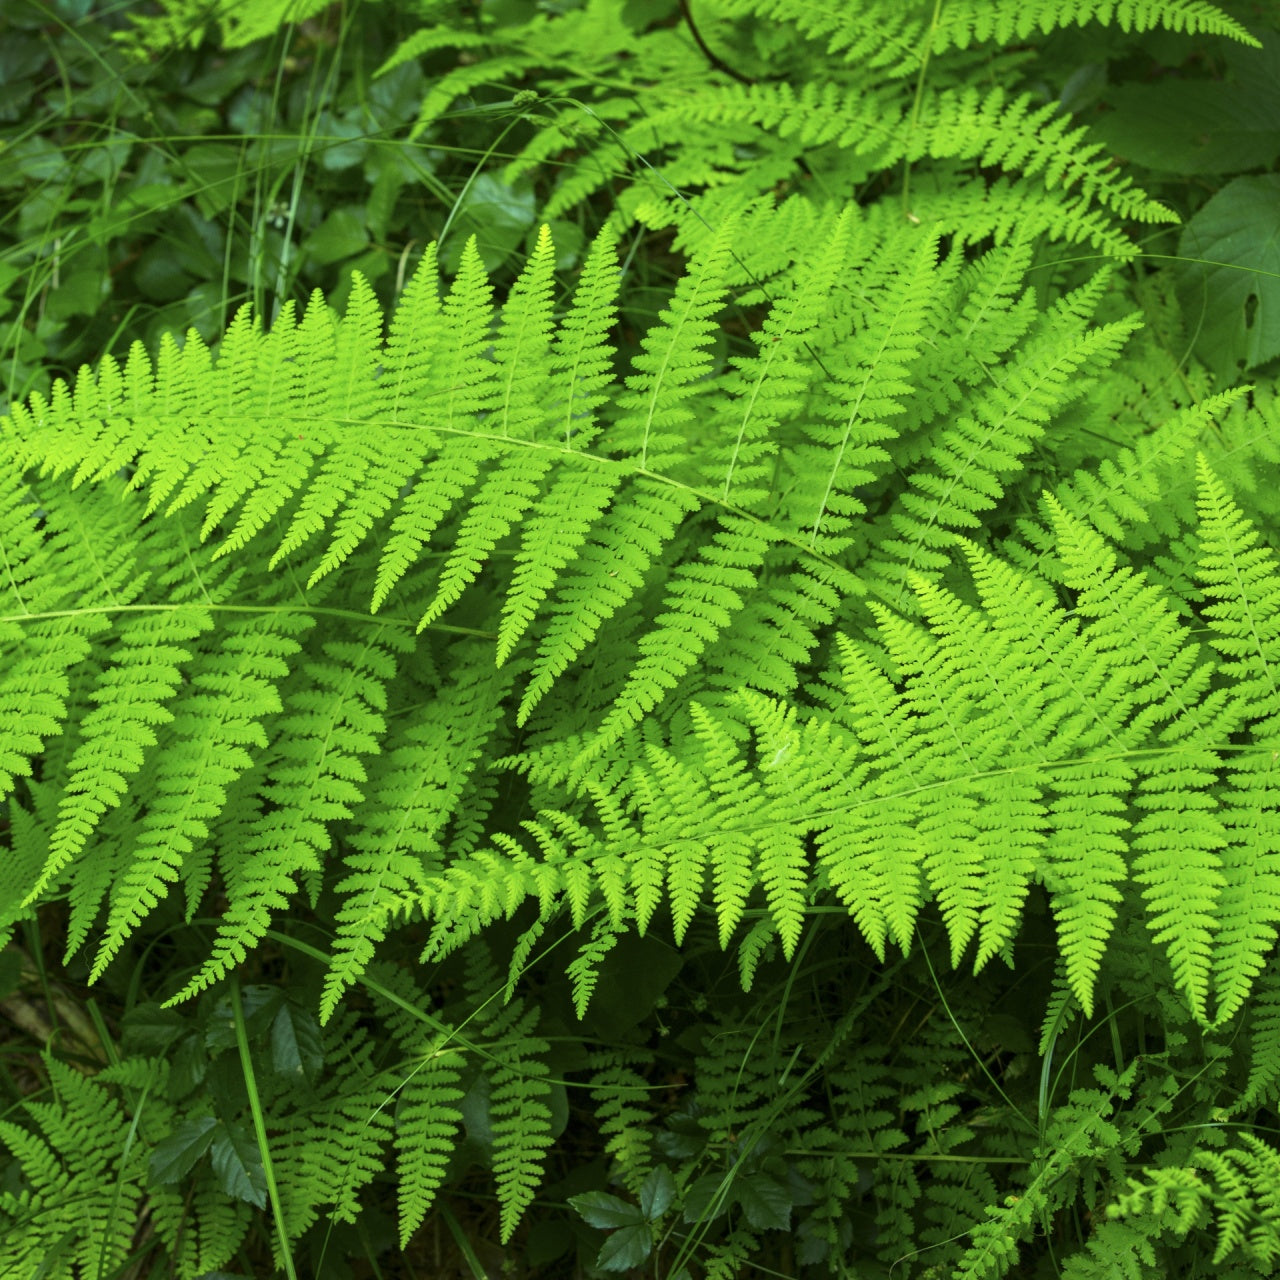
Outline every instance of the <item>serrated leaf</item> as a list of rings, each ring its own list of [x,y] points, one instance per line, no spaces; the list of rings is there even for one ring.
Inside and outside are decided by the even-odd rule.
[[[652,1238],[648,1225],[633,1225],[614,1232],[601,1248],[596,1264],[598,1268],[608,1271],[626,1271],[643,1264],[652,1251]]]
[[[657,1166],[651,1172],[640,1189],[640,1208],[647,1221],[653,1222],[660,1218],[670,1206],[676,1193],[676,1186],[673,1176],[665,1166]]]
[[[169,1136],[157,1143],[150,1156],[149,1165],[150,1178],[153,1184],[166,1185],[180,1181],[206,1153],[212,1144],[214,1131],[218,1126],[217,1118],[210,1114],[182,1121]]]
[[[570,1198],[568,1202],[589,1225],[602,1229],[612,1229],[646,1223],[646,1218],[638,1207],[608,1193],[600,1192],[588,1192]]]
[[[313,1016],[286,1001],[277,1012],[272,1024],[271,1041],[272,1065],[277,1075],[305,1080],[308,1085],[314,1085],[323,1067],[323,1049],[318,1023]]]
[[[1179,297],[1188,331],[1196,334],[1195,351],[1224,383],[1234,381],[1242,367],[1247,370],[1280,354],[1280,174],[1235,178],[1212,197],[1187,224],[1180,239],[1179,254],[1190,260],[1180,265]]]
[[[242,1006],[246,1027],[251,1036],[265,1029],[285,999],[285,993],[279,988],[264,984],[252,984],[242,989]],[[218,1001],[208,1019],[205,1032],[205,1046],[212,1055],[238,1045],[236,1026],[230,997],[224,997]]]
[[[792,1193],[786,1185],[763,1173],[757,1172],[741,1178],[735,1184],[736,1198],[750,1225],[758,1229],[788,1230],[790,1226],[792,1203]]]
[[[248,1132],[241,1124],[220,1125],[221,1131],[214,1139],[212,1145],[212,1164],[220,1186],[226,1194],[264,1209],[267,1203],[266,1183],[260,1153]]]
[[[131,1009],[122,1020],[122,1038],[130,1052],[142,1055],[162,1055],[183,1033],[190,1024],[190,1015],[163,1008],[156,1002],[146,1002]]]
[[[305,247],[317,264],[326,265],[353,256],[361,251],[368,243],[368,237],[360,210],[351,208],[341,208],[333,211],[305,240]]]
[[[1269,166],[1280,152],[1280,32],[1261,32],[1262,48],[1231,44],[1222,50],[1230,71],[1230,80],[1166,77],[1153,83],[1127,83],[1111,89],[1105,95],[1111,110],[1092,122],[1092,128],[1118,156],[1147,167],[1184,175],[1236,173]]]
[[[687,1190],[685,1196],[683,1217],[685,1222],[696,1223],[715,1220],[726,1212],[729,1201],[728,1193],[722,1193],[723,1180],[718,1174],[706,1174],[696,1180]]]

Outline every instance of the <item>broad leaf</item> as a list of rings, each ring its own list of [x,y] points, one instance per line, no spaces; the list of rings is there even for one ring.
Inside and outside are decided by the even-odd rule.
[[[152,1151],[149,1167],[152,1182],[161,1185],[176,1183],[190,1171],[210,1147],[218,1122],[215,1116],[207,1115],[182,1121],[169,1136],[160,1141]]]
[[[635,1225],[617,1231],[608,1238],[599,1253],[596,1266],[607,1271],[626,1271],[643,1264],[652,1251],[652,1237],[648,1225]]]
[[[1239,373],[1280,355],[1280,174],[1236,178],[1210,199],[1188,223],[1180,240],[1179,253],[1190,260],[1182,264],[1179,294],[1188,330],[1195,334],[1197,355],[1223,380],[1231,383]]]
[[[788,1230],[790,1226],[792,1203],[792,1196],[789,1187],[762,1172],[757,1172],[741,1178],[735,1183],[736,1198],[750,1224],[758,1229]]]
[[[266,1182],[260,1154],[248,1131],[241,1124],[222,1125],[212,1145],[212,1164],[222,1189],[228,1195],[262,1208],[267,1204]]]
[[[588,1192],[570,1198],[569,1203],[589,1225],[602,1229],[610,1229],[647,1223],[645,1216],[638,1207],[610,1194],[602,1192]]]
[[[1111,89],[1105,96],[1111,109],[1091,126],[1120,157],[1154,169],[1187,175],[1236,173],[1267,166],[1280,154],[1280,34],[1263,32],[1263,49],[1231,44],[1222,49],[1230,70],[1231,80],[1192,80],[1170,76],[1153,83],[1130,83]]]
[[[322,1069],[324,1058],[319,1026],[313,1016],[286,1001],[279,1009],[272,1023],[271,1042],[272,1065],[276,1073],[283,1076],[305,1080],[308,1085],[314,1085]]]
[[[666,1212],[675,1196],[676,1186],[673,1176],[665,1166],[658,1166],[651,1171],[641,1189],[640,1194],[641,1209],[646,1219],[651,1222],[657,1220]]]

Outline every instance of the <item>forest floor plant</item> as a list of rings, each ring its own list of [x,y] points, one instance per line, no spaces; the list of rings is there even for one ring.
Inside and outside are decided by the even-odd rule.
[[[1280,30],[1270,5],[1189,0],[479,0],[167,0],[153,7],[1,0],[0,305],[8,411],[0,423],[1,1012],[0,1276],[17,1280],[647,1276],[659,1280],[1265,1277],[1280,1261],[1280,573],[1280,252]]]

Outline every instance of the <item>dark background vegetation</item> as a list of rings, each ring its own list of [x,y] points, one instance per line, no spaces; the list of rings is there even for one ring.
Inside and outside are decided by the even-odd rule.
[[[566,171],[594,154],[602,135],[570,139],[515,181],[503,167],[540,131],[536,105],[516,105],[521,90],[549,91],[540,69],[502,65],[482,75],[489,49],[443,47],[374,74],[442,5],[337,3],[233,48],[215,21],[164,27],[154,6],[87,0],[0,0],[0,383],[8,400],[42,392],[100,356],[191,329],[213,342],[244,302],[270,320],[287,298],[303,303],[316,288],[340,309],[358,270],[389,308],[433,239],[448,276],[472,233],[500,291],[514,279]],[[716,1037],[723,1070],[740,1054],[744,1097],[760,1096],[797,1046],[838,1046],[846,1037],[883,1040],[885,1074],[906,1097],[892,1122],[924,1149],[937,1116],[949,1124],[962,1107],[969,1132],[1011,1123],[996,1094],[1026,1103],[1042,1087],[1036,1038],[1055,951],[1044,902],[1033,898],[1013,966],[958,994],[939,983],[947,937],[937,922],[910,958],[876,966],[844,912],[818,913],[794,964],[765,959],[748,996],[705,920],[677,951],[662,930],[619,946],[603,967],[599,998],[579,1023],[556,955],[529,974],[527,995],[542,1007],[562,1129],[536,1206],[509,1245],[499,1246],[482,1111],[476,1111],[438,1209],[404,1252],[396,1246],[389,1180],[354,1225],[318,1224],[298,1246],[298,1274],[334,1279],[585,1275],[606,1237],[566,1203],[580,1193],[614,1194],[594,1112],[580,1097],[587,1041],[656,1047],[660,1069],[648,1079],[666,1121],[658,1144],[675,1161],[709,1141],[692,1117],[691,1085]],[[1130,228],[1143,254],[1123,269],[1123,292],[1150,313],[1188,386],[1203,389],[1273,378],[1280,349],[1280,40],[1273,5],[1237,4],[1231,10],[1265,41],[1261,51],[1193,36],[1086,26],[1027,43],[1027,84],[1085,121],[1146,190],[1181,215],[1179,226]],[[111,1060],[118,1047],[200,1053],[234,1107],[235,1043],[209,1038],[226,1006],[203,998],[159,1028],[141,1016],[172,974],[199,960],[191,935],[164,932],[181,914],[175,903],[149,929],[150,943],[89,988],[86,963],[61,964],[63,913],[48,907],[0,962],[0,1109],[7,1116],[49,1087],[41,1049],[83,1069]],[[245,969],[249,1022],[266,1080],[304,1068],[322,965],[276,938]],[[803,1222],[810,1201],[780,1131],[758,1133],[733,1206],[772,1242],[758,1274],[817,1274],[828,1258]],[[625,226],[622,306],[615,336],[622,360],[635,350],[682,268],[672,229]],[[586,102],[628,92],[628,42],[659,31],[697,45],[697,11],[668,0],[635,0],[624,8],[630,32],[609,73],[562,74],[550,87]],[[1206,1045],[1167,1044],[1148,1016],[1123,1006],[1108,1010],[1103,1031],[1076,1046],[1071,1080],[1089,1081],[1093,1062],[1169,1051],[1172,1072],[1190,1074]],[[551,217],[563,291],[639,165],[638,159]],[[788,55],[749,33],[708,27],[707,74],[776,74]],[[449,5],[452,25],[490,34],[538,12],[574,10],[573,0]],[[1058,1275],[1054,1254],[1088,1238],[1089,1222],[1067,1213],[1048,1223],[1022,1275]],[[691,1192],[693,1230],[717,1230],[709,1204],[735,1137],[707,1152],[708,1180]],[[416,132],[422,103],[440,76],[474,64],[474,84]],[[234,1275],[270,1275],[271,1227],[264,1213],[238,1253]],[[863,1186],[851,1185],[841,1239],[874,1243],[877,1224]],[[154,1237],[140,1229],[130,1276],[170,1275]],[[444,1009],[464,990],[462,963],[446,962],[431,983]],[[283,1009],[297,1026],[295,1057],[272,1058],[267,1045]],[[742,344],[754,316],[750,306],[725,316],[723,354]],[[324,900],[312,916],[300,905],[294,936],[323,947]],[[0,1155],[0,1190],[21,1190],[19,1166]],[[858,196],[871,200],[894,185],[894,174],[872,174]],[[527,919],[493,937],[494,954],[505,955]],[[960,1034],[972,1065],[961,1078],[950,1072]],[[690,1259],[679,1234],[666,1240],[661,1257]],[[942,1245],[947,1221],[940,1211],[924,1250]],[[904,1275],[869,1259],[858,1276]],[[802,162],[782,182],[799,185],[813,175]],[[796,1070],[792,1104],[815,1078]],[[1161,1123],[1180,1123],[1178,1092]]]

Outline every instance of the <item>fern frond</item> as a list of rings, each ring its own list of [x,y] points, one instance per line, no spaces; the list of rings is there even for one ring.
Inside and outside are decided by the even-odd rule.
[[[70,762],[67,785],[43,870],[26,901],[34,900],[83,849],[105,814],[119,804],[126,793],[129,777],[141,770],[146,749],[157,744],[152,725],[169,723],[174,715],[165,705],[175,694],[182,674],[181,665],[192,658],[186,645],[214,626],[211,614],[202,607],[183,607],[164,613],[144,614],[122,625],[113,654],[116,663],[105,671],[90,697],[99,705],[80,721],[81,741]]]
[[[852,788],[860,789],[871,802],[838,812],[829,826],[817,836],[818,866],[883,964],[889,935],[904,952],[909,952],[924,892],[920,848],[912,837],[913,808],[908,798],[898,793],[896,775],[908,771],[915,742],[907,698],[864,651],[843,634],[837,633],[840,667],[838,689],[832,676],[820,695],[832,705],[836,717],[855,734],[867,759],[860,767],[851,759],[846,776]]]
[[[625,1054],[618,1052],[596,1054],[592,1064],[594,1069],[590,1080],[591,1096],[596,1108],[596,1122],[605,1141],[605,1150],[614,1162],[620,1179],[632,1194],[637,1195],[653,1165],[654,1156],[651,1114],[641,1105],[652,1088],[635,1068],[649,1056],[644,1051],[632,1050]]]
[[[1073,1090],[1067,1103],[1056,1109],[1021,1194],[1007,1196],[1002,1207],[988,1207],[986,1219],[974,1227],[971,1244],[954,1271],[958,1280],[997,1280],[1008,1273],[1018,1256],[1020,1243],[1031,1234],[1041,1216],[1073,1197],[1077,1165],[1089,1161],[1095,1151],[1116,1151],[1122,1138],[1112,1118],[1119,1095],[1125,1095],[1137,1076],[1133,1064],[1108,1088]]]
[[[816,414],[827,421],[806,426],[806,433],[817,448],[798,450],[794,468],[799,482],[791,513],[810,549],[836,556],[846,544],[851,521],[867,509],[856,491],[882,471],[890,456],[883,443],[896,435],[892,420],[904,411],[903,397],[910,389],[912,368],[924,343],[925,322],[955,272],[954,259],[940,269],[937,264],[937,244],[932,235],[916,233],[892,238],[883,246],[869,279],[863,278],[865,323],[846,343],[840,343],[826,360],[829,372]],[[906,254],[908,265],[904,271],[895,261]]]
[[[1197,576],[1214,602],[1204,609],[1212,630],[1211,644],[1225,657],[1224,670],[1236,680],[1238,696],[1248,705],[1250,719],[1258,723],[1257,732],[1270,735],[1272,721],[1280,712],[1280,589],[1277,585],[1277,561],[1272,550],[1258,545],[1259,535],[1227,493],[1203,454],[1197,455],[1202,542]]]
[[[474,415],[492,410],[497,395],[492,364],[481,358],[490,341],[492,292],[473,235],[464,249],[459,269],[442,314],[448,336],[437,367],[430,366],[434,386],[420,391],[426,397],[440,396],[429,416],[430,429],[444,432],[437,456],[417,481],[391,525],[391,534],[381,556],[370,607],[375,613],[386,600],[395,583],[404,575],[449,509],[474,483],[482,463],[494,450],[485,437],[456,433],[465,424],[470,427]]]
[[[8,806],[9,840],[5,858],[0,861],[0,947],[6,944],[16,923],[33,915],[36,908],[23,906],[30,888],[37,880],[44,864],[47,847],[47,833],[29,811],[12,799]]]
[[[1198,1148],[1186,1165],[1145,1170],[1145,1180],[1128,1178],[1128,1190],[1107,1206],[1109,1218],[1168,1219],[1181,1236],[1206,1221],[1209,1209],[1215,1211],[1218,1239],[1212,1265],[1221,1267],[1237,1249],[1262,1275],[1271,1272],[1280,1258],[1280,1210],[1275,1189],[1280,1183],[1280,1154],[1252,1133],[1240,1133],[1240,1144],[1220,1152]]]
[[[1067,585],[1078,591],[1077,613],[1097,620],[1089,629],[1090,640],[1101,647],[1127,653],[1138,663],[1131,671],[1135,712],[1129,728],[1171,721],[1160,737],[1170,744],[1189,739],[1186,745],[1139,761],[1137,807],[1151,811],[1134,828],[1133,848],[1143,851],[1133,865],[1136,878],[1148,886],[1145,894],[1158,940],[1169,944],[1170,958],[1199,1018],[1203,1018],[1214,910],[1223,881],[1217,849],[1225,843],[1214,797],[1206,785],[1213,780],[1219,754],[1202,743],[1222,741],[1232,729],[1232,708],[1225,689],[1203,697],[1213,673],[1209,664],[1199,663],[1199,646],[1184,644],[1176,619],[1142,575],[1117,567],[1115,556],[1093,530],[1068,515],[1051,499],[1047,500],[1059,532],[1059,552]]]
[[[1130,177],[1117,174],[1103,144],[1086,142],[1089,130],[1059,112],[1056,102],[1037,106],[1031,93],[1012,94],[1000,85],[985,92],[973,85],[929,89],[918,109],[904,84],[861,73],[853,84],[809,79],[797,91],[784,83],[710,84],[681,101],[657,103],[623,137],[640,152],[656,151],[690,124],[714,125],[721,134],[748,126],[775,130],[782,139],[792,137],[809,148],[833,144],[879,169],[924,158],[962,161],[987,168],[999,166],[1018,179],[1038,177],[1061,205],[1057,187],[1079,202],[1066,220],[1081,223],[1090,210],[1105,209],[1115,218],[1154,222],[1177,221],[1176,214],[1138,190]]]
[[[1171,470],[1187,455],[1206,431],[1249,395],[1247,388],[1232,388],[1176,412],[1137,440],[1133,448],[1120,449],[1114,456],[1101,458],[1095,466],[1080,469],[1053,489],[1053,496],[1062,507],[1114,541],[1123,542],[1134,527],[1151,523],[1152,512],[1167,495]],[[1047,549],[1052,541],[1050,516],[1041,498],[1042,528],[1025,519],[1018,522],[1020,534],[1028,542]],[[1031,561],[1019,544],[1011,544],[1007,553],[1031,567]]]
[[[816,43],[823,41],[827,54],[839,54],[842,62],[876,69],[891,77],[899,78],[918,70],[925,22],[921,13],[893,0],[872,0],[855,8],[832,4],[806,4],[791,0],[722,0],[721,6],[726,14],[762,18],[778,23],[791,23],[803,35]]]
[[[1280,1076],[1280,967],[1273,965],[1264,969],[1258,980],[1249,1014],[1249,1073],[1246,1088],[1236,1104],[1236,1110],[1275,1102]]]
[[[397,1161],[400,1247],[404,1249],[423,1220],[445,1178],[449,1158],[455,1146],[454,1137],[462,1117],[457,1105],[465,1095],[459,1084],[464,1059],[458,1049],[448,1047],[446,1036],[436,1037],[423,1048],[411,1076],[402,1089],[396,1112],[395,1134]]]
[[[1078,390],[1078,371],[1113,359],[1129,335],[1139,326],[1137,315],[1082,333],[1070,342],[1063,325],[1023,350],[972,404],[974,416],[958,415],[930,453],[929,464],[913,472],[910,489],[901,495],[901,509],[889,515],[896,536],[880,540],[881,555],[900,561],[902,568],[876,568],[901,584],[912,571],[937,573],[949,560],[948,549],[956,545],[961,532],[978,528],[981,514],[996,505],[1004,489],[1004,477],[1022,468],[1024,458],[1044,432],[1052,414]]]
[[[963,820],[967,831],[943,836],[941,853],[926,856],[926,871],[943,910],[952,942],[952,963],[956,965],[974,931],[980,930],[975,972],[1010,945],[1033,876],[1041,862],[1040,853],[1048,821],[1040,784],[1014,777],[1001,780]],[[1009,743],[1020,757],[1047,765],[1050,759],[1039,734],[1033,731],[1044,695],[1028,680],[1020,647],[998,631],[990,631],[981,615],[920,577],[911,583],[933,634],[943,641],[938,664],[967,678],[963,697],[972,708],[964,748],[970,769],[981,772],[1007,754]],[[982,750],[983,740],[974,721],[981,712],[989,713],[993,731],[988,741],[1000,744],[999,753]],[[950,849],[952,840],[961,840],[970,853],[957,858]],[[941,677],[935,679],[935,697],[942,699],[944,686]]]
[[[798,0],[721,0],[721,7],[730,14],[763,16],[795,24],[809,39],[825,41],[828,53],[841,53],[843,61],[885,69],[885,74],[902,76],[915,72],[926,48],[932,56],[986,41],[1004,46],[1024,42],[1029,35],[1093,21],[1117,25],[1125,32],[1164,27],[1170,30],[1221,35],[1249,44],[1255,43],[1248,31],[1216,5],[1200,0],[1038,0],[1023,5],[1019,0],[976,0],[944,8],[930,24],[925,6],[902,5],[893,0],[875,0],[848,10],[842,6],[806,4]]]
[[[492,38],[484,32],[455,28],[446,24],[423,26],[403,40],[374,73],[375,77],[380,77],[411,60],[444,48],[467,49],[480,48],[492,44]]]
[[[8,1191],[0,1194],[0,1212],[12,1219],[0,1239],[0,1271],[17,1276],[28,1272],[33,1259],[50,1262],[51,1274],[67,1280],[126,1265],[142,1200],[148,1147],[132,1139],[130,1124],[110,1090],[47,1054],[43,1061],[54,1091],[51,1101],[28,1101],[23,1105],[41,1134],[9,1121],[0,1121],[0,1140],[19,1160],[32,1189],[19,1197]]]
[[[1056,102],[1034,107],[1031,93],[1011,97],[1000,85],[986,92],[969,85],[958,92],[940,95],[923,111],[921,127],[927,139],[923,147],[931,157],[973,159],[985,167],[997,165],[1025,177],[1042,174],[1045,187],[1077,188],[1090,203],[1105,205],[1121,218],[1145,222],[1173,222],[1178,215],[1136,189],[1130,177],[1118,175],[1109,165],[1108,149],[1100,142],[1088,143],[1088,127],[1072,126],[1071,116],[1060,112]]]
[[[12,619],[0,620],[0,642],[15,659],[0,679],[0,795],[11,796],[17,778],[31,776],[31,760],[40,750],[46,739],[62,731],[69,685],[67,672],[86,658],[89,652],[89,636],[108,625],[106,618],[83,617],[44,619],[23,625]]]
[[[282,709],[274,683],[289,674],[286,659],[299,652],[301,645],[288,634],[306,627],[297,616],[277,615],[244,623],[232,623],[219,650],[204,659],[186,694],[175,701],[169,748],[160,759],[151,788],[152,799],[132,853],[128,871],[113,886],[109,920],[90,975],[95,980],[144,917],[168,891],[168,885],[184,875],[184,857],[209,835],[208,819],[220,813],[226,802],[228,785],[253,764],[244,746],[267,747],[267,738],[261,722]]]
[[[567,966],[566,973],[570,980],[572,998],[575,1012],[580,1020],[584,1016],[599,979],[599,968],[605,957],[616,945],[619,935],[616,927],[608,920],[603,918],[596,922],[588,939],[580,946],[577,954]]]
[[[456,98],[479,86],[507,81],[517,81],[530,70],[532,60],[527,54],[517,53],[507,56],[499,54],[485,58],[474,64],[456,66],[438,80],[424,96],[414,125],[409,135],[410,139],[418,139],[448,108]]]
[[[13,453],[5,449],[5,465],[0,468],[0,528],[5,529],[6,607],[0,621],[0,645],[10,658],[0,676],[0,796],[11,796],[17,777],[31,777],[31,761],[47,739],[61,732],[69,689],[68,670],[88,657],[90,637],[110,624],[105,617],[73,613],[66,617],[63,604],[93,582],[93,570],[66,545],[66,533],[57,529],[43,531],[38,528],[38,499],[22,481],[20,469],[8,465]],[[64,616],[33,618],[47,610]]]
[[[1064,1280],[1155,1280],[1160,1271],[1152,1236],[1160,1237],[1166,1228],[1163,1221],[1152,1215],[1133,1225],[1119,1221],[1096,1222],[1083,1250],[1075,1252],[1067,1259],[1062,1271]]]
[[[467,956],[467,986],[476,1006],[476,1015],[488,1038],[489,1061],[486,1071],[489,1113],[492,1130],[492,1160],[500,1208],[500,1236],[506,1243],[542,1181],[544,1160],[552,1141],[551,1085],[548,1081],[547,1042],[533,1033],[540,1017],[537,1007],[526,1008],[519,998],[497,1012],[488,996],[502,986],[484,943],[471,949]]]
[[[1023,40],[1036,31],[1046,33],[1070,25],[1082,25],[1092,20],[1118,26],[1124,31],[1145,31],[1159,26],[1171,30],[1224,36],[1257,47],[1257,42],[1251,34],[1218,6],[1203,0],[1069,0],[1033,0],[1025,5],[1018,0],[993,0],[989,3],[963,3],[946,10],[933,33],[933,52],[940,53],[951,47],[964,48],[978,41],[993,41],[1003,46]]]
[[[496,660],[499,665],[506,661],[556,583],[558,575],[571,562],[613,500],[623,480],[623,468],[566,461],[531,515],[523,522],[521,546],[516,553],[516,568],[504,604],[498,639]],[[562,670],[579,650],[571,646],[561,654]],[[527,704],[526,716],[537,702],[537,694]],[[541,686],[544,693],[554,678],[552,673]]]
[[[494,729],[515,671],[494,672],[487,646],[463,644],[453,665],[451,682],[440,690],[428,713],[406,730],[399,746],[371,763],[369,796],[357,811],[344,860],[349,872],[335,887],[344,900],[335,915],[339,925],[320,1003],[321,1019],[327,1022],[346,988],[362,974],[395,916],[425,908],[432,892],[443,892],[430,878],[444,865],[444,831],[451,817],[456,814],[487,740]]]
[[[1271,550],[1257,545],[1259,535],[1228,495],[1202,455],[1198,455],[1199,503],[1202,534],[1198,576],[1211,603],[1203,611],[1210,620],[1212,645],[1224,656],[1223,669],[1233,678],[1234,694],[1251,723],[1253,739],[1263,745],[1274,742],[1280,717],[1280,590],[1276,587],[1277,563]],[[1242,756],[1228,771],[1222,821],[1227,837],[1222,857],[1224,880],[1218,911],[1218,933],[1215,940],[1214,971],[1219,1025],[1235,1015],[1274,946],[1280,922],[1280,820],[1280,776],[1275,749]]]
[[[148,1191],[147,1203],[158,1234],[172,1254],[179,1280],[195,1280],[211,1271],[225,1269],[241,1246],[251,1224],[252,1207],[244,1201],[228,1197],[216,1182],[203,1180],[185,1190],[174,1186],[151,1186]]]
[[[378,519],[386,513],[408,479],[418,471],[436,440],[422,430],[388,430],[377,424],[370,430],[343,431],[333,442],[312,485],[306,491],[279,546],[267,565],[272,569],[327,526],[337,513],[329,548],[307,581],[308,590],[339,565],[360,545]],[[401,425],[416,396],[425,393],[424,364],[444,341],[445,323],[438,294],[435,243],[429,246],[403,295],[393,318],[383,356],[385,370],[377,384],[383,391],[387,427]],[[304,435],[311,424],[302,421]]]
[[[672,574],[663,612],[654,617],[654,626],[639,642],[639,657],[613,707],[596,734],[592,750],[602,750],[635,725],[675,688],[742,609],[775,536],[770,527],[756,520],[736,518],[726,513],[721,518],[722,530],[704,542],[699,561],[678,566]]]
[[[644,477],[628,482],[614,498],[613,518],[592,528],[576,559],[562,576],[550,610],[551,616],[531,669],[531,675],[517,712],[517,725],[523,725],[541,698],[598,633],[600,627],[644,585],[646,575],[684,516],[699,505],[697,498],[684,489]]]
[[[352,816],[352,808],[365,798],[359,784],[367,779],[361,756],[378,753],[385,728],[386,684],[396,672],[396,656],[412,652],[412,640],[396,628],[378,628],[361,643],[332,640],[322,646],[323,660],[309,665],[313,684],[284,693],[285,714],[279,723],[282,756],[290,763],[278,767],[263,793],[276,807],[256,820],[240,847],[220,854],[231,902],[220,924],[211,955],[199,971],[169,1003],[175,1003],[206,987],[227,973],[267,931],[273,911],[286,907],[300,873],[320,871],[320,856],[331,847],[332,837],[324,822]]]
[[[691,263],[689,271],[679,279],[671,301],[646,333],[634,364],[637,372],[626,380],[628,389],[616,399],[618,414],[607,441],[613,454],[633,457],[641,473],[678,473],[691,451],[695,413],[685,402],[696,394],[696,385],[710,369],[709,347],[715,332],[714,319],[724,300],[724,278],[738,219],[728,217]]]
[[[545,437],[553,381],[548,371],[551,318],[551,274],[554,258],[548,227],[544,225],[524,273],[515,285],[503,313],[503,321],[495,347],[495,361],[506,371],[494,416],[503,437],[538,440]],[[441,574],[435,595],[419,622],[419,630],[436,620],[477,576],[492,552],[540,495],[541,482],[554,464],[549,451],[516,451],[503,461],[474,494]]]

